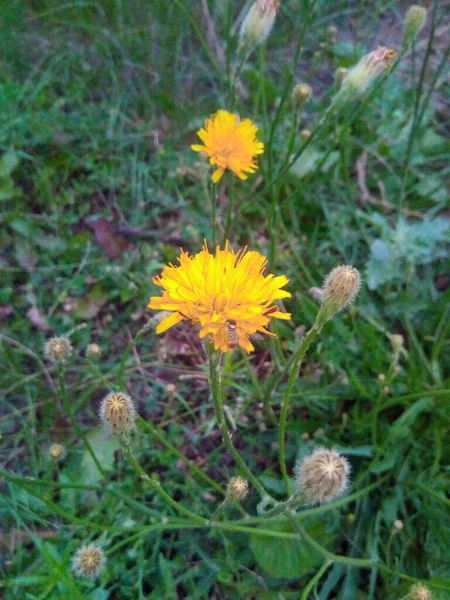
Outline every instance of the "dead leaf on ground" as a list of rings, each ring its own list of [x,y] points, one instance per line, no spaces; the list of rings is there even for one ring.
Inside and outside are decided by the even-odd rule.
[[[111,260],[119,258],[128,246],[128,241],[124,237],[117,233],[117,226],[112,222],[105,218],[101,218],[94,221],[87,221],[86,224],[93,233],[97,242],[106,253]]]
[[[42,316],[38,308],[30,308],[27,312],[27,316],[30,320],[36,327],[42,331],[47,332],[51,329],[46,321],[45,317]]]

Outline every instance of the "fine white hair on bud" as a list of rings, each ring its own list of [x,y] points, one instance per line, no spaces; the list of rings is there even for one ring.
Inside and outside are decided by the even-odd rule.
[[[317,324],[320,328],[337,313],[350,305],[355,299],[361,287],[361,276],[358,270],[351,266],[338,266],[331,271],[326,278],[323,285],[321,299],[321,307],[317,319]]]
[[[364,93],[370,84],[389,67],[397,54],[392,50],[382,46],[379,47],[361,58],[359,62],[353,67],[349,69],[342,81],[341,91],[347,99],[351,99]]]
[[[245,16],[240,30],[239,43],[239,51],[246,55],[250,54],[256,46],[264,42],[270,33],[274,23],[280,4],[280,0],[255,0]]]
[[[418,36],[420,32],[426,24],[427,14],[426,8],[418,5],[411,6],[406,14],[403,29],[402,50],[407,50]]]
[[[329,502],[345,492],[348,487],[351,467],[347,459],[334,450],[320,447],[314,450],[312,454],[301,461],[296,467],[296,483],[299,490],[303,495],[307,503],[312,504],[320,504]]]
[[[68,338],[64,337],[53,337],[46,342],[44,348],[44,353],[46,357],[54,362],[64,361],[69,357],[72,351],[72,347]]]
[[[72,559],[72,569],[74,573],[84,578],[93,579],[97,577],[103,570],[105,566],[106,560],[104,553],[101,547],[92,543],[80,547]]]
[[[106,430],[118,435],[128,435],[135,426],[136,414],[136,409],[133,399],[127,394],[120,392],[110,392],[103,400],[100,407],[99,415]]]
[[[232,477],[229,481],[227,485],[226,496],[226,501],[231,502],[238,501],[244,499],[247,495],[249,490],[249,486],[248,481],[240,477]]]

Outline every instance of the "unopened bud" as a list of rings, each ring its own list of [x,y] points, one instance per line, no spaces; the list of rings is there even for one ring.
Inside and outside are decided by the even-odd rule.
[[[248,55],[257,46],[264,42],[270,33],[274,23],[280,4],[280,0],[256,0],[250,8],[241,26],[238,52]]]
[[[104,426],[107,431],[117,435],[128,435],[134,427],[136,418],[136,410],[134,402],[130,396],[121,392],[111,392],[102,401],[99,414]]]
[[[427,15],[427,11],[424,7],[417,5],[412,5],[408,11],[405,17],[402,42],[402,50],[405,50],[409,48],[415,40],[426,23]]]
[[[432,600],[432,594],[428,587],[420,583],[413,585],[410,589],[407,598],[410,600]]]
[[[334,77],[336,83],[339,87],[341,85],[348,72],[348,69],[344,67],[340,67],[336,69]]]
[[[311,131],[308,129],[304,129],[300,131],[300,135],[301,139],[305,141],[311,137]]]
[[[232,477],[229,481],[227,486],[226,495],[226,501],[230,503],[242,500],[247,496],[249,490],[249,486],[248,481],[240,477]]]
[[[318,317],[319,326],[323,324],[334,316],[338,312],[344,309],[352,303],[356,297],[361,287],[361,277],[359,271],[355,268],[351,266],[338,266],[332,270],[326,278],[323,287],[323,291],[321,300],[322,304]]]
[[[399,531],[403,529],[404,525],[403,521],[402,521],[398,519],[394,521],[393,525],[395,530]]]
[[[392,62],[395,58],[396,54],[393,50],[380,46],[377,49],[364,56],[356,65],[349,70],[342,82],[342,90],[349,99],[356,97],[364,93],[369,86]]]
[[[304,495],[306,502],[312,504],[329,502],[341,494],[348,488],[350,468],[349,462],[336,451],[324,448],[317,448],[311,455],[303,460],[296,468],[296,482],[299,490]]]
[[[53,337],[45,343],[44,350],[45,356],[49,359],[55,362],[63,361],[67,359],[70,355],[72,351],[72,347],[69,340],[65,337]]]
[[[327,29],[327,37],[330,43],[335,43],[336,39],[336,36],[338,31],[337,27],[333,26],[329,26]]]
[[[378,376],[378,380],[380,383],[384,383],[384,382],[386,378],[385,374],[381,373]]]
[[[102,351],[100,346],[96,343],[92,343],[87,346],[86,352],[86,356],[89,357],[97,357],[101,356]]]
[[[402,348],[404,344],[404,339],[402,335],[396,334],[397,335],[392,335],[390,336],[390,340],[394,354],[398,354]]]
[[[57,460],[61,458],[64,453],[65,447],[60,444],[54,443],[56,444],[53,444],[49,447],[48,452],[49,455],[52,459]]]
[[[294,103],[297,109],[299,109],[307,102],[311,99],[313,92],[311,86],[305,83],[300,83],[295,86],[293,91],[293,95]]]
[[[91,579],[96,578],[104,568],[106,560],[103,550],[95,544],[88,544],[79,548],[72,560],[72,570],[79,576]]]

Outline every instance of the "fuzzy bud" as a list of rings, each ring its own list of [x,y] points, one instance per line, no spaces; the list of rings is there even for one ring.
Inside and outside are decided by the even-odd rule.
[[[432,600],[432,594],[430,590],[424,585],[420,583],[413,585],[410,589],[407,598],[410,600]]]
[[[242,24],[240,31],[239,47],[238,52],[244,53],[244,56],[249,54],[253,51],[255,47],[263,43],[270,33],[274,23],[280,4],[280,0],[256,0],[250,8]]]
[[[318,317],[318,324],[321,326],[338,312],[349,306],[355,299],[361,287],[361,277],[359,271],[351,266],[338,266],[332,270],[326,278],[322,290],[322,295],[321,299],[322,305]]]
[[[101,348],[98,344],[94,343],[90,344],[88,344],[86,351],[86,356],[89,357],[100,357],[102,352]]]
[[[396,57],[396,53],[392,50],[385,47],[379,46],[377,49],[362,57],[360,61],[352,68],[347,73],[342,82],[342,90],[348,99],[359,96],[364,93],[371,83],[388,67]]]
[[[313,92],[311,86],[305,83],[300,83],[295,86],[293,92],[293,98],[295,106],[298,109],[302,108],[304,104],[310,100],[312,96]]]
[[[402,50],[406,50],[410,47],[426,24],[427,15],[427,11],[424,7],[417,5],[412,5],[406,14],[403,29]]]
[[[101,573],[105,566],[106,559],[103,550],[95,544],[88,544],[79,548],[72,560],[72,570],[78,575],[85,578],[94,579]]]
[[[104,426],[107,431],[117,435],[128,435],[134,427],[136,418],[136,410],[133,399],[127,394],[120,392],[111,392],[102,401],[99,414]]]
[[[398,355],[404,344],[404,340],[403,336],[399,334],[395,334],[390,336],[390,340],[394,354]]]
[[[65,448],[60,444],[54,443],[49,447],[48,452],[49,456],[53,459],[55,460],[59,460],[62,456],[64,454]]]
[[[311,137],[311,131],[308,129],[302,129],[300,132],[300,138],[304,141],[305,141]]]
[[[72,347],[69,340],[65,337],[53,337],[45,343],[44,349],[44,353],[46,357],[54,362],[64,361],[69,357],[72,351]]]
[[[247,495],[249,490],[249,486],[248,481],[240,477],[232,477],[229,481],[227,486],[226,495],[226,501],[231,503],[237,501],[244,499]]]
[[[338,86],[342,86],[341,85],[348,72],[348,69],[344,67],[341,67],[337,68],[334,75],[335,81]]]
[[[330,502],[345,491],[348,487],[350,469],[350,465],[346,458],[345,458],[335,451],[324,448],[317,448],[311,455],[303,460],[296,468],[296,482],[299,490],[309,504],[324,503]]]

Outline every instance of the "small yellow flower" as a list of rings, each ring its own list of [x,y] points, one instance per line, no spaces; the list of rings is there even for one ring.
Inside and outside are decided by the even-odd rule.
[[[214,183],[218,182],[227,168],[242,180],[248,179],[246,173],[253,173],[257,168],[255,156],[264,152],[264,145],[256,139],[257,128],[250,119],[240,120],[238,116],[221,109],[215,115],[205,121],[205,128],[201,128],[197,133],[204,145],[191,145],[192,149],[197,152],[203,152],[210,158],[210,164],[218,167],[213,174],[212,179]]]
[[[200,327],[200,339],[210,335],[216,350],[228,351],[238,345],[250,353],[254,348],[248,337],[258,331],[276,337],[266,329],[270,318],[289,319],[291,314],[281,312],[274,303],[278,299],[290,297],[290,293],[280,289],[290,281],[285,276],[263,275],[267,262],[264,256],[255,251],[247,252],[246,248],[236,253],[228,248],[228,241],[222,251],[217,245],[215,257],[210,254],[205,244],[203,250],[194,256],[190,256],[182,250],[179,259],[180,266],[169,265],[164,267],[161,275],[154,278],[153,282],[164,289],[162,297],[151,297],[148,307],[153,309],[171,311],[171,315],[162,320],[156,328],[156,333],[162,333],[180,321],[189,320]]]

